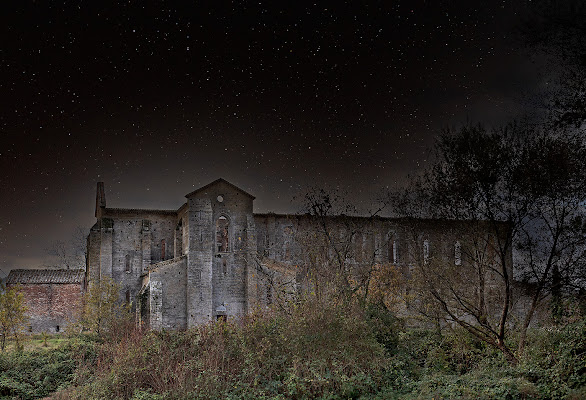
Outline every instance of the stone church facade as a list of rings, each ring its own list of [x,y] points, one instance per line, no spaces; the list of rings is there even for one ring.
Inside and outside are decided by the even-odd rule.
[[[323,221],[308,215],[257,214],[252,210],[255,197],[221,178],[186,195],[187,201],[176,210],[121,209],[107,207],[103,183],[98,183],[95,210],[96,222],[89,233],[86,279],[90,283],[105,276],[110,277],[122,286],[121,299],[133,303],[142,322],[154,329],[186,329],[209,321],[243,315],[256,307],[269,305],[275,298],[275,281],[292,292],[299,291],[304,284],[303,267],[312,256],[307,246],[320,247],[316,231],[323,229]],[[343,262],[357,270],[379,263],[393,263],[408,275],[413,265],[432,256],[441,257],[452,263],[462,263],[462,245],[459,240],[462,222],[391,219],[334,216],[327,219],[329,240],[347,244]],[[331,248],[324,251],[334,257]]]

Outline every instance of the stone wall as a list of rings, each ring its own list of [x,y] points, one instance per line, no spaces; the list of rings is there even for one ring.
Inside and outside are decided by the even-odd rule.
[[[187,294],[188,304],[188,326],[193,326],[226,315],[241,315],[247,311],[247,266],[249,250],[247,239],[248,230],[255,229],[250,225],[252,212],[252,197],[227,183],[220,182],[213,185],[205,187],[187,195],[189,211],[188,276]]]
[[[187,327],[186,310],[187,259],[184,255],[180,257],[158,263],[151,266],[152,271],[149,275],[150,302],[151,316],[150,321],[151,327],[158,329],[184,329]]]
[[[97,279],[101,276],[109,276],[123,287],[120,296],[122,300],[134,299],[138,294],[141,288],[142,278],[152,264],[174,258],[175,254],[175,240],[177,224],[177,215],[175,211],[159,210],[131,210],[102,208],[101,217],[90,233],[88,241],[88,266],[87,275],[90,281]]]

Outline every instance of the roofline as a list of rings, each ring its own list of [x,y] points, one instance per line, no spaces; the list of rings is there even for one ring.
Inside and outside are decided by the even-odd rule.
[[[331,219],[338,219],[345,218],[361,220],[370,220],[368,219],[387,221],[411,221],[417,223],[451,223],[474,222],[487,223],[492,222],[487,220],[465,219],[451,219],[429,218],[401,217],[386,217],[377,215],[375,216],[370,216],[350,215],[339,214],[335,215],[328,215],[324,218]],[[319,217],[308,213],[302,214],[280,214],[269,212],[267,213],[253,213],[253,217],[274,217],[291,219],[308,218],[315,218]],[[494,221],[499,224],[507,224],[507,221]]]
[[[175,215],[177,216],[178,210],[172,210],[150,209],[137,209],[115,208],[105,208],[102,216],[108,216],[108,214],[122,214],[131,213],[152,214]]]
[[[37,268],[33,269],[20,268],[18,269],[12,269],[4,280],[7,285],[39,284],[83,284],[85,277],[85,269],[82,268],[64,269]],[[67,273],[76,275],[79,274],[79,279],[69,282],[61,282],[57,281],[53,282],[21,282],[21,280],[14,278],[21,273],[26,273],[30,275],[33,275],[44,272],[55,273]]]
[[[253,201],[256,197],[254,196],[240,188],[222,178],[220,178],[200,188],[195,190],[192,192],[184,196],[188,198],[199,192],[200,192],[218,183],[222,183],[226,184],[230,187],[246,195],[252,199]]]
[[[15,268],[10,270],[10,272],[15,271],[13,272],[32,271],[47,271],[56,272],[67,271],[74,272],[85,271],[85,269],[83,268],[73,268],[69,269],[63,268],[54,268],[56,269],[50,268]]]
[[[177,210],[177,214],[179,214],[185,210],[187,207],[188,209],[188,204],[187,202],[185,203]]]

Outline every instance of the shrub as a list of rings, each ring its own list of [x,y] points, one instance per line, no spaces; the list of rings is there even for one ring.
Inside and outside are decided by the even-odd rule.
[[[86,357],[85,367],[80,368],[76,381],[80,388],[67,392],[70,398],[138,399],[153,398],[165,394],[166,398],[208,398],[215,396],[219,398],[334,398],[338,397],[351,398],[376,391],[380,384],[384,362],[384,350],[377,341],[375,332],[360,308],[350,306],[346,308],[319,308],[309,302],[292,308],[290,316],[271,312],[249,314],[240,321],[211,323],[183,332],[141,332],[136,330],[115,342],[104,342],[99,345],[97,358]]]
[[[72,381],[76,367],[76,363],[73,356],[73,346],[63,346],[52,350],[39,350],[31,352],[16,352],[0,354],[0,395],[6,398],[32,399],[44,397],[62,387],[66,386]]]
[[[247,315],[239,321],[212,323],[185,331],[143,332],[133,329],[111,341],[80,339],[71,341],[72,358],[78,365],[73,387],[55,395],[55,399],[247,399],[301,399],[306,398],[339,399],[353,398],[394,399],[458,398],[465,399],[582,398],[586,389],[586,323],[581,321],[556,329],[537,329],[529,332],[525,355],[517,366],[511,366],[498,351],[486,346],[464,331],[456,329],[442,332],[419,329],[400,330],[400,323],[388,328],[384,321],[393,320],[381,310],[349,304],[343,307],[329,307],[308,301],[292,308],[288,314],[267,310]],[[7,375],[0,378],[0,386],[11,393],[28,393],[30,381]],[[48,375],[58,374],[48,366]]]

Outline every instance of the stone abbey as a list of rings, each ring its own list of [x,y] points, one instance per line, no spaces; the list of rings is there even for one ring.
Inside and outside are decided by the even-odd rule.
[[[107,208],[103,183],[98,183],[95,214],[97,220],[89,233],[86,280],[90,283],[106,275],[122,285],[121,300],[136,302],[140,320],[153,329],[185,329],[212,320],[242,315],[256,307],[269,305],[277,295],[275,282],[293,292],[301,290],[304,280],[301,266],[309,261],[308,243],[317,246],[319,241],[316,231],[322,222],[310,215],[257,214],[252,211],[255,197],[221,178],[186,195],[187,201],[176,210],[156,210]],[[351,249],[344,254],[345,262],[357,270],[376,263],[393,263],[407,270],[415,263],[413,254],[420,254],[424,258],[441,253],[453,263],[461,263],[461,248],[456,236],[450,232],[457,222],[417,221],[418,238],[408,241],[407,221],[401,219],[330,216],[328,220],[329,235],[336,240],[349,242]]]
[[[481,221],[468,221],[367,217],[339,215],[253,213],[254,196],[223,179],[219,179],[186,195],[186,202],[175,210],[107,208],[104,183],[97,183],[95,214],[96,221],[87,236],[86,270],[12,270],[6,281],[7,286],[18,285],[23,290],[29,311],[29,332],[61,332],[76,315],[83,293],[92,283],[107,277],[121,285],[120,301],[132,304],[139,322],[152,329],[186,329],[210,321],[241,316],[253,310],[296,298],[299,294],[316,289],[315,275],[320,275],[322,290],[340,269],[348,279],[360,282],[380,266],[391,266],[408,281],[420,266],[437,267],[443,270],[464,271],[468,265],[477,263],[478,249],[471,245],[475,237],[485,244],[486,260],[490,263],[494,237],[487,225]],[[393,295],[401,301],[397,313],[408,316],[417,312],[408,303],[411,288],[405,284]],[[499,295],[496,276],[488,272],[483,279],[486,286],[486,300]],[[526,307],[527,299],[517,290],[516,299],[517,307]],[[513,261],[510,250],[505,263],[512,275]],[[469,284],[464,275],[463,288]]]
[[[347,279],[360,282],[380,266],[390,266],[408,281],[420,266],[460,274],[469,266],[479,262],[479,250],[486,251],[483,259],[490,264],[494,258],[494,235],[483,221],[440,220],[329,215],[329,213],[295,214],[253,213],[254,196],[223,179],[219,179],[186,195],[186,202],[175,210],[107,208],[104,183],[97,183],[95,214],[96,221],[87,236],[86,270],[12,270],[6,282],[7,286],[18,285],[23,289],[29,310],[29,332],[60,332],[76,314],[83,293],[92,283],[107,277],[121,285],[120,301],[131,303],[140,323],[152,329],[186,329],[210,321],[241,316],[253,310],[296,298],[299,294],[316,289],[315,275],[321,275],[321,289],[342,269]],[[499,301],[498,277],[488,271],[483,279],[485,301]],[[408,303],[411,288],[405,284],[393,295],[402,301],[397,313],[409,316],[416,312]],[[527,299],[517,290],[516,299],[517,307],[526,307]],[[512,277],[513,260],[509,250],[506,263]],[[469,287],[471,277],[464,273],[461,287]],[[483,245],[481,249],[471,243],[478,239]],[[502,232],[509,232],[504,224]]]

